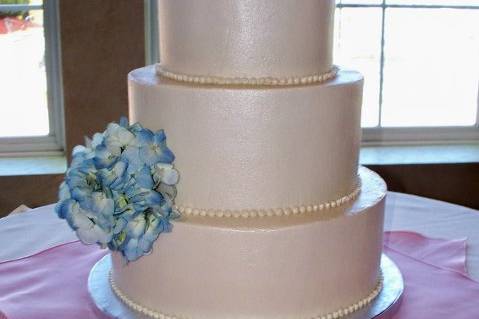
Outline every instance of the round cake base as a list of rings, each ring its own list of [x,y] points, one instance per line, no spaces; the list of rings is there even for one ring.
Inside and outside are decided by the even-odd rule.
[[[342,318],[349,319],[385,319],[390,318],[400,304],[400,299],[404,289],[404,282],[400,270],[390,258],[383,254],[381,260],[381,269],[383,276],[383,287],[379,295],[369,306]],[[109,274],[111,267],[111,259],[109,254],[97,262],[91,270],[88,279],[88,288],[91,298],[99,309],[103,312],[115,318],[126,319],[134,319],[147,318],[131,309],[121,302],[112,290],[109,281]]]

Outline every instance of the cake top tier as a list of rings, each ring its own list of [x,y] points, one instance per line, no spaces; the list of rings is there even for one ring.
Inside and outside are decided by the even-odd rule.
[[[293,78],[325,74],[332,69],[332,48],[334,0],[185,0],[159,0],[160,57],[160,69],[171,74],[208,77],[241,78]]]

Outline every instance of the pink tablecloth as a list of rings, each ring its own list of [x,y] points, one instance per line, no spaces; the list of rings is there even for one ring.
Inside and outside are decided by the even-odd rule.
[[[430,319],[446,318],[463,319],[479,318],[479,283],[469,278],[465,270],[466,250],[466,239],[450,240],[451,241],[426,238],[416,233],[404,232],[394,232],[386,234],[384,249],[385,253],[396,262],[404,277],[405,287],[400,308],[392,318],[397,319],[411,318]]]
[[[8,261],[0,264],[0,277],[2,284],[0,288],[0,309],[5,318],[11,319],[32,318],[44,319],[55,318],[81,319],[86,318],[110,318],[101,313],[96,307],[89,296],[87,288],[87,281],[90,270],[96,262],[108,252],[93,246],[86,246],[77,241],[70,243],[64,244],[46,250],[32,256],[13,261]]]
[[[35,228],[35,224],[21,223],[4,222],[9,218],[0,219],[0,242],[5,243],[6,233],[18,238],[21,243],[31,243],[46,240],[44,245],[32,244],[36,248],[24,249],[16,255],[13,249],[0,249],[0,291],[0,318],[18,319],[39,318],[107,318],[92,304],[87,291],[87,279],[88,273],[93,264],[106,253],[95,246],[85,246],[75,240],[68,230],[57,226],[57,232],[48,233],[48,225],[44,225],[44,232],[27,231]],[[435,240],[410,232],[392,232],[385,235],[385,251],[400,267],[405,278],[406,288],[402,304],[393,319],[416,318],[426,319],[431,318],[479,318],[479,308],[476,303],[479,298],[479,284],[468,278],[465,265],[466,257],[466,239],[460,236],[455,240]],[[52,217],[51,206],[44,209],[51,215],[43,215],[42,221]],[[394,201],[395,210],[401,203]],[[64,236],[58,236],[59,232],[64,232]],[[479,215],[474,216],[479,222]],[[50,219],[54,224],[57,219]],[[472,210],[468,213],[476,214]],[[36,234],[30,238],[29,234]]]

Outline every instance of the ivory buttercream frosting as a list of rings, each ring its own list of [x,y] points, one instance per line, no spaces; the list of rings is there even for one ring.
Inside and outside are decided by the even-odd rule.
[[[205,76],[213,76],[234,78],[267,77],[285,78],[326,73],[332,66],[333,19],[334,1],[326,0],[302,0],[298,1],[284,0],[203,0],[199,1],[183,0],[159,0],[160,64],[167,70],[175,73]]]
[[[376,173],[358,166],[363,78],[360,73],[332,65],[332,45],[334,0],[159,0],[160,62],[132,71],[128,77],[130,121],[134,138],[122,131],[116,132],[110,144],[93,140],[100,162],[88,156],[82,158],[88,166],[92,160],[99,173],[97,179],[81,170],[82,183],[98,182],[101,186],[86,195],[96,199],[94,192],[101,190],[107,200],[111,196],[116,217],[112,219],[102,205],[90,206],[77,213],[101,226],[105,218],[115,223],[107,225],[118,245],[111,253],[112,263],[109,281],[116,296],[140,318],[243,319],[299,319],[362,318],[361,309],[367,308],[382,289],[380,266],[386,185]],[[75,182],[67,195],[85,194]],[[166,233],[160,237],[155,232],[162,224]],[[138,134],[137,127],[147,128],[147,134]],[[93,216],[87,208],[96,208]]]

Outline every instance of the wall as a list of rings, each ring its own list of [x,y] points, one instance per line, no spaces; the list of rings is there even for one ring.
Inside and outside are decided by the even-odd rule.
[[[67,154],[75,144],[83,144],[85,135],[90,136],[95,132],[103,130],[106,123],[119,120],[120,116],[128,116],[127,91],[127,74],[131,70],[145,65],[144,19],[144,0],[60,0],[61,39],[65,116]]]
[[[474,208],[479,209],[479,163],[469,163],[465,164],[459,163],[457,164],[420,164],[398,165],[369,165],[368,167],[375,171],[383,177],[388,185],[388,189],[399,192],[409,193],[455,203]]]
[[[0,176],[0,217],[6,215],[21,204],[25,204],[30,207],[36,207],[56,202],[58,190],[58,186],[63,179],[63,175],[26,175],[22,176]]]

